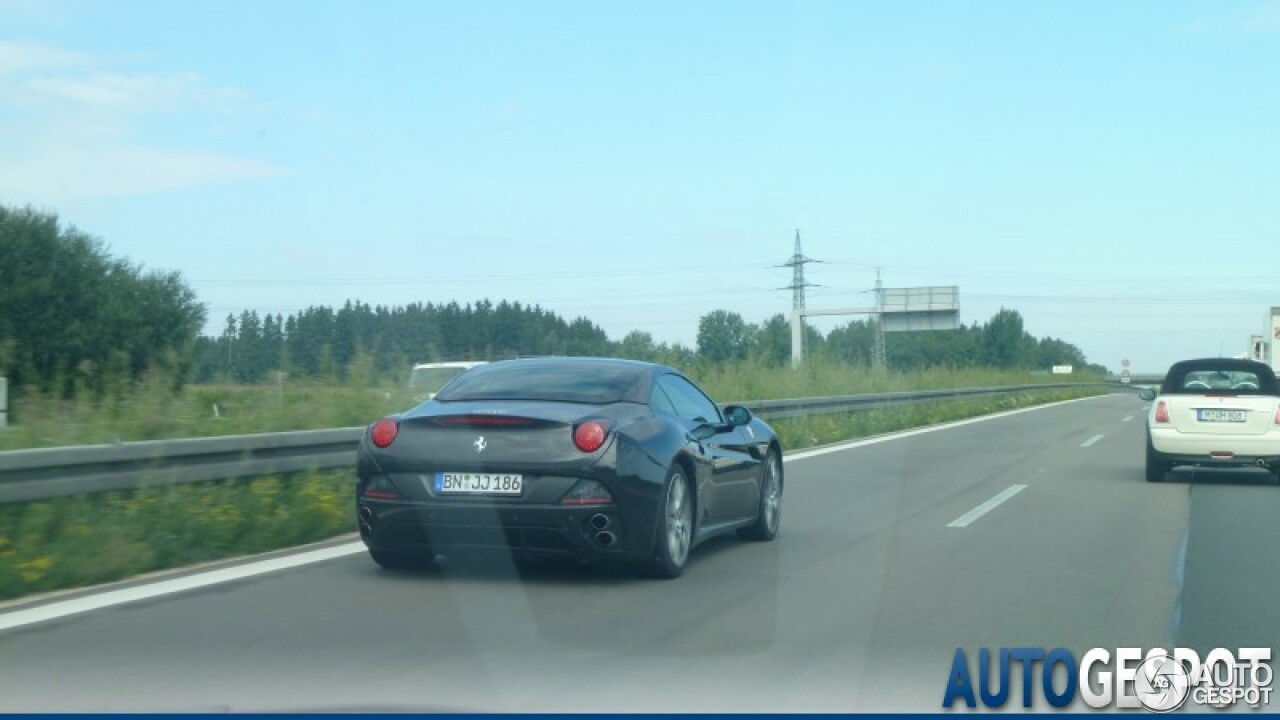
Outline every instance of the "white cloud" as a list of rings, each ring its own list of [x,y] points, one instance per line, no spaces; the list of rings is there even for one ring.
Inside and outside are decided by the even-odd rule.
[[[21,73],[63,69],[86,65],[91,62],[91,56],[40,43],[18,40],[0,40],[0,78]]]
[[[211,184],[276,176],[284,172],[281,167],[255,160],[192,150],[118,144],[100,144],[87,146],[55,148],[19,159],[6,159],[0,156],[0,164],[7,169],[0,177],[0,201],[57,206],[65,202],[89,198],[109,198],[186,189]]]
[[[49,77],[30,80],[25,84],[28,90],[38,96],[67,102],[95,110],[124,113],[169,112],[186,109],[208,110],[229,108],[245,99],[244,93],[230,88],[213,86],[198,75],[191,73],[169,74],[123,74],[103,72],[94,72],[77,76]]]
[[[39,43],[23,41],[0,41],[0,99],[14,111],[0,129],[0,202],[15,204],[36,203],[55,207],[74,200],[147,194],[282,175],[284,169],[267,161],[201,149],[200,121],[212,113],[228,116],[256,111],[246,92],[219,85],[191,72],[120,72],[111,66],[117,61]],[[143,136],[144,128],[156,127],[152,120],[163,114],[166,135],[182,138],[171,146],[163,146]]]

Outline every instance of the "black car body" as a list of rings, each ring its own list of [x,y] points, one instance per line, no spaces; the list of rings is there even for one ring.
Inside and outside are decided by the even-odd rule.
[[[690,548],[713,536],[733,531],[750,538],[771,540],[777,532],[783,483],[780,445],[772,429],[741,406],[719,407],[677,370],[657,364],[602,358],[543,358],[502,361],[475,368],[443,388],[436,397],[400,415],[380,420],[365,432],[358,454],[356,499],[362,537],[376,561],[391,568],[414,564],[455,548],[508,548],[532,556],[647,562],[662,576],[673,577],[682,572]]]

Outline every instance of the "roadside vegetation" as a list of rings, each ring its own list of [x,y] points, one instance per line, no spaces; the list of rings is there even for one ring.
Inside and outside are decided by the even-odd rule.
[[[171,375],[158,371],[135,382],[108,383],[104,393],[82,387],[67,397],[27,385],[10,399],[21,420],[0,433],[0,450],[313,429],[366,425],[387,414],[403,411],[417,403],[413,393],[393,379],[282,379],[279,383],[236,384],[230,383],[177,385]],[[951,388],[1071,382],[1097,382],[1096,375],[1055,376],[1024,371],[973,368],[958,370],[882,371],[819,359],[801,368],[769,367],[747,362],[692,367],[688,373],[716,399],[722,402]]]
[[[1097,386],[1082,386],[1078,388],[1030,391],[989,397],[966,398],[863,411],[777,420],[769,423],[777,432],[784,447],[792,450],[882,434],[1000,412],[1008,410],[1102,394],[1107,390]]]
[[[136,490],[70,497],[0,506],[0,599],[121,579],[142,573],[303,544],[354,530],[352,484],[348,470],[153,487]]]

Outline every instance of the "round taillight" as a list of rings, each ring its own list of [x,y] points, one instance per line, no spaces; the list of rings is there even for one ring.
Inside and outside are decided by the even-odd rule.
[[[597,450],[604,444],[607,434],[607,427],[599,421],[588,421],[576,427],[573,436],[574,443],[578,449],[584,452],[593,452]]]
[[[381,448],[385,448],[392,444],[396,438],[398,433],[398,423],[394,420],[390,418],[385,418],[378,421],[373,427],[370,434],[371,440],[376,447]]]

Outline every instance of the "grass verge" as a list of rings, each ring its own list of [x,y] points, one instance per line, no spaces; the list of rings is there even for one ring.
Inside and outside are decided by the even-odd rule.
[[[156,376],[129,388],[95,398],[85,391],[67,399],[56,398],[25,388],[15,395],[16,421],[0,433],[0,450],[180,438],[202,437],[366,425],[387,414],[406,409],[414,404],[405,392],[384,387],[355,387],[310,381],[294,382],[277,385],[190,385],[175,393],[168,379]]]
[[[351,471],[341,470],[148,488],[0,506],[0,600],[34,593],[107,582],[153,571],[298,545],[354,530]]]
[[[880,409],[778,420],[770,422],[785,449],[798,449],[989,414],[1001,411],[1102,394],[1108,391],[1096,386],[1055,390],[1040,390],[985,397],[955,399]]]
[[[313,429],[367,425],[384,415],[409,409],[418,401],[405,387],[387,384],[302,380],[254,385],[188,385],[175,392],[173,378],[155,373],[138,383],[111,385],[106,393],[98,396],[82,389],[70,398],[53,397],[30,388],[16,388],[12,397],[13,424],[0,432],[0,450]],[[801,368],[772,368],[747,362],[701,367],[689,373],[712,397],[722,402],[968,387],[1098,381],[1094,376],[1079,374],[1057,376],[1010,370],[937,368],[906,373],[813,359]]]
[[[332,471],[159,487],[0,506],[0,599],[112,581],[152,571],[294,546],[352,531],[355,527],[349,470]],[[1075,389],[1035,391],[995,397],[962,399],[841,414],[782,420],[772,423],[789,450],[1102,393],[1097,387]]]

